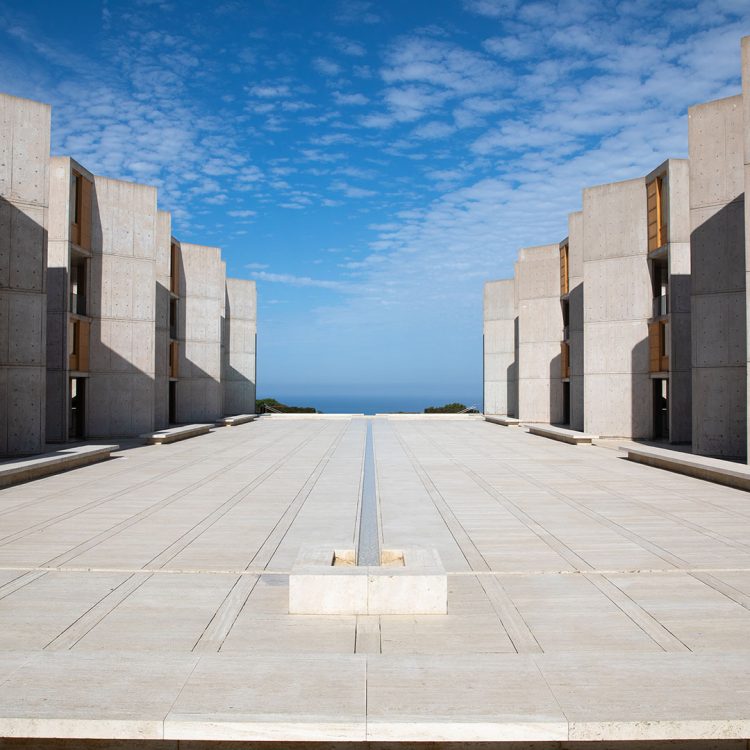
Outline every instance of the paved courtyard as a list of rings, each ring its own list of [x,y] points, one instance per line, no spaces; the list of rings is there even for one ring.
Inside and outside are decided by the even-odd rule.
[[[271,417],[176,444],[123,450],[111,461],[0,491],[0,736],[214,740],[429,741],[750,738],[750,501],[747,493],[625,461],[615,449],[569,446],[476,419],[372,419],[383,546],[396,549],[417,545],[436,549],[448,573],[449,614],[426,616],[324,616],[288,614],[288,574],[302,545],[354,548],[367,419]]]

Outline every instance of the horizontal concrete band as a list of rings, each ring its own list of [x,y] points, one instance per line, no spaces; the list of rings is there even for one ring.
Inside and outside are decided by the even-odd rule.
[[[485,421],[500,425],[509,427],[514,426],[518,426],[521,424],[519,420],[513,417],[503,416],[485,415],[484,417]]]
[[[584,433],[573,430],[552,425],[542,424],[527,424],[530,434],[556,440],[570,444],[576,445],[583,444],[591,444],[598,436]]]
[[[637,448],[622,448],[627,451],[628,460],[743,490],[750,490],[750,469],[747,465],[670,450],[649,447]]]
[[[605,661],[597,654],[433,656],[340,655],[240,656],[233,654],[137,654],[130,652],[100,656],[70,652],[8,653],[0,659],[4,682],[0,690],[0,737],[285,741],[605,741],[743,739],[750,736],[750,703],[738,686],[750,668],[750,655],[745,652],[716,656],[693,654],[609,655]]]
[[[153,433],[147,433],[140,436],[146,440],[148,444],[167,444],[190,438],[208,433],[213,425],[209,424],[191,424],[160,430]]]
[[[14,484],[33,480],[108,459],[112,451],[118,450],[118,445],[88,445],[69,448],[36,456],[32,458],[19,459],[0,463],[0,487],[6,487]]]
[[[228,416],[217,421],[217,426],[236,426],[254,421],[260,415],[254,414],[244,414],[240,415]]]

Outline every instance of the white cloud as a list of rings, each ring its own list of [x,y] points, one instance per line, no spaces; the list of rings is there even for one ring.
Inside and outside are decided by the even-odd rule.
[[[320,73],[325,76],[338,76],[341,72],[341,66],[337,63],[329,58],[317,57],[312,62],[314,68]]]
[[[348,289],[350,285],[345,282],[337,280],[316,279],[306,276],[299,276],[291,274],[281,274],[262,271],[252,272],[252,276],[259,281],[289,285],[297,287],[309,287],[343,291]]]
[[[348,105],[364,105],[368,103],[368,98],[364,95],[360,93],[347,94],[338,91],[332,92],[336,104],[347,106]]]
[[[243,218],[252,217],[256,215],[256,211],[243,209],[244,210],[231,210],[227,212],[229,216]]]

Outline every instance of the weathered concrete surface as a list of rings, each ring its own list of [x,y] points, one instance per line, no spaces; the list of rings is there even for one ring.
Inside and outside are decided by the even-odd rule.
[[[46,290],[48,183],[48,166],[50,142],[50,106],[0,93],[0,455],[22,455],[42,451],[45,442],[46,342]]]
[[[516,351],[516,323],[517,315],[515,285],[514,279],[485,282],[484,287],[484,414],[515,415],[517,410],[517,366],[515,357]]]
[[[697,454],[744,458],[747,454],[747,361],[746,284],[743,131],[743,97],[737,96],[691,107],[689,111],[690,205],[691,238],[692,334],[692,427],[693,449]]]
[[[570,412],[570,427],[575,430],[583,430],[584,422],[584,300],[585,292],[583,282],[583,212],[576,212],[568,215],[569,291],[568,295],[569,311]]]
[[[647,259],[647,207],[645,182],[643,178],[586,188],[583,194],[584,321],[584,375],[585,431],[596,435],[647,438],[652,434],[652,385],[649,377],[648,324],[652,309],[652,288]]]
[[[743,122],[744,182],[744,191],[746,195],[750,189],[750,37],[744,37],[741,42],[742,76]],[[746,425],[750,425],[750,399],[747,399],[747,395],[750,391],[750,244],[748,240],[750,236],[750,202],[745,200],[745,286],[746,296],[745,301],[746,323],[746,395],[748,414]],[[745,435],[748,442],[745,455],[750,457],[750,431]]]
[[[180,342],[179,365],[179,379],[177,383],[177,423],[214,422],[223,415],[222,362],[222,334],[225,299],[225,268],[218,248],[201,246],[182,242],[181,246],[179,318]]]
[[[223,395],[223,409],[225,415],[234,415],[255,413],[256,387],[256,353],[257,321],[256,282],[246,280],[227,278],[224,327],[224,366],[222,375]]]
[[[559,246],[555,244],[522,249],[519,254],[516,277],[518,292],[518,418],[524,422],[561,422],[563,415],[563,401],[561,371],[562,315],[560,301],[560,279]]]
[[[750,526],[747,493],[622,460],[617,451],[596,447],[576,448],[477,420],[373,419],[384,547],[401,550],[416,542],[437,549],[448,576],[448,614],[424,616],[304,616],[288,614],[288,576],[301,547],[310,544],[352,549],[355,535],[365,419],[267,419],[167,446],[133,448],[104,463],[0,491],[0,736],[178,738],[185,740],[365,741],[637,741],[746,738],[750,732],[750,705],[742,688],[750,668]]]
[[[158,210],[155,255],[155,333],[154,348],[155,360],[154,369],[155,373],[154,394],[154,428],[158,430],[167,427],[169,423],[169,358],[170,336],[170,305],[171,295],[170,291],[171,221],[171,213]]]

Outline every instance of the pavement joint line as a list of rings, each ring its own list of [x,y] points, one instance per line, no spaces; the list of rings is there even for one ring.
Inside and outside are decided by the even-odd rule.
[[[478,579],[480,584],[502,627],[517,653],[535,653],[542,652],[542,648],[521,614],[496,577],[489,577],[487,587],[482,579]],[[472,568],[476,567],[469,556],[473,557],[478,566],[488,570],[489,566],[484,557],[478,549],[416,456],[398,431],[393,431],[404,453],[410,460],[415,471],[420,478],[429,496],[468,563]]]
[[[4,546],[25,537],[105,504],[113,501],[140,488],[185,470],[185,463],[180,466],[148,479],[131,485],[124,489],[110,495],[92,501],[84,505],[27,527],[0,539],[0,546]],[[229,464],[224,470],[233,466],[248,458],[256,456],[283,440],[286,436],[282,435],[278,440],[263,445],[245,454],[233,464]],[[189,466],[194,466],[213,458],[213,454],[208,454],[204,458],[191,462]],[[182,492],[189,492],[193,484],[183,489]],[[51,499],[52,496],[43,498],[41,502]],[[215,472],[212,476],[219,474],[222,472]]]
[[[240,464],[244,461],[246,457],[242,456],[235,461],[225,466],[186,488],[173,493],[157,503],[105,530],[50,560],[47,564],[52,564],[57,561],[65,562],[73,559],[90,550],[136,524],[201,488]]]

